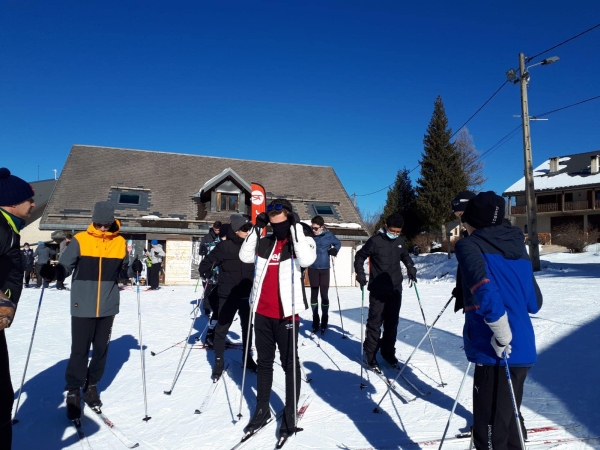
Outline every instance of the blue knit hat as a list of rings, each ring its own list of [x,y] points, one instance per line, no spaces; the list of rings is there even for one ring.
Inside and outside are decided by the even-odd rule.
[[[154,239],[152,241],[151,239],[151,243],[152,245],[156,245],[158,244],[158,240]]]
[[[20,204],[30,198],[34,197],[35,193],[31,185],[22,179],[11,174],[8,168],[0,168],[0,206],[11,206]]]

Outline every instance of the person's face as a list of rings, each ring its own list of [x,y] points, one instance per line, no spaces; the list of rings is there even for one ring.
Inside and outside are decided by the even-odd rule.
[[[387,227],[387,231],[391,234],[398,236],[401,234],[402,228],[394,227]]]
[[[33,197],[32,197],[16,205],[9,206],[3,207],[6,211],[21,219],[26,219],[30,217],[31,213],[35,207],[35,203]]]
[[[29,248],[29,245],[25,245],[24,248],[25,250],[29,250],[30,246]]]
[[[313,233],[315,236],[320,234],[323,231],[324,227],[314,223],[312,223],[311,226]]]
[[[93,224],[96,229],[100,231],[105,232],[109,230],[113,223],[113,222],[109,223],[95,223]]]
[[[220,230],[219,228],[214,228],[213,226],[213,230],[214,232],[218,237]]]
[[[248,236],[249,232],[247,231],[243,231],[239,230],[235,232],[237,236],[238,236],[243,239],[244,239]]]
[[[272,224],[281,223],[287,220],[287,216],[286,212],[282,210],[279,214],[273,216],[269,216],[270,223]]]

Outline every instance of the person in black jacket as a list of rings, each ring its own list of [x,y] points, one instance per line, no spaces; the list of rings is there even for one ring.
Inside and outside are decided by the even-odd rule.
[[[401,303],[402,282],[403,278],[400,263],[401,261],[406,267],[408,276],[411,281],[416,282],[416,275],[417,271],[406,247],[404,239],[400,235],[405,219],[397,213],[386,218],[386,225],[376,235],[371,237],[361,249],[356,254],[354,266],[356,274],[356,278],[362,290],[367,283],[364,267],[365,260],[370,257],[370,274],[368,286],[369,293],[369,308],[365,340],[363,346],[367,365],[374,371],[380,372],[376,357],[377,352],[380,348],[383,359],[393,366],[397,366],[398,361],[395,355],[395,346],[398,322]],[[384,327],[383,335],[380,339],[382,323]]]
[[[27,242],[26,242],[22,251],[21,250],[22,257],[22,261],[24,272],[24,287],[29,287],[30,278],[34,265],[34,253]]]
[[[240,260],[239,254],[241,246],[252,227],[252,223],[245,217],[235,213],[231,218],[231,224],[228,228],[226,239],[221,241],[201,262],[199,268],[200,274],[207,278],[214,267],[219,267],[217,291],[219,297],[218,312],[218,321],[215,327],[214,339],[215,362],[212,374],[213,381],[221,377],[224,368],[225,339],[235,315],[239,312],[241,323],[244,352],[249,351],[252,345],[252,332],[248,333],[248,327],[250,311],[249,300],[254,273],[254,265],[245,263]],[[249,370],[256,371],[256,363],[248,353],[247,367]]]
[[[32,211],[35,207],[33,190],[29,183],[11,174],[7,168],[0,168],[0,450],[11,450],[12,432],[12,411],[14,396],[10,375],[8,348],[5,335],[5,329],[11,326],[23,287],[23,264],[20,248],[20,232],[25,225],[25,220],[30,217]]]
[[[451,204],[452,210],[455,216],[460,219],[463,214],[470,199],[476,196],[476,194],[470,191],[462,191],[452,200]],[[456,281],[456,285],[451,294],[455,297],[455,306],[454,311],[456,312],[464,308],[464,302],[462,286],[462,278],[460,268],[460,266],[457,266]],[[467,237],[468,235],[467,231],[463,229],[462,232],[462,237]]]

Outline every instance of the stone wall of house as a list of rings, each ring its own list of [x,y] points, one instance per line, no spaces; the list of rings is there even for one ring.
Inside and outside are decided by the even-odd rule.
[[[165,253],[166,251],[165,281],[165,285],[188,285],[193,283],[190,277],[190,269],[191,259],[192,243],[190,238],[182,238],[180,239],[167,239]]]

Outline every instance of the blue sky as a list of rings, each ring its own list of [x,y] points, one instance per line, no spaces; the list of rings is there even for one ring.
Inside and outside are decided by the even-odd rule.
[[[74,143],[333,166],[349,194],[371,193],[393,182],[397,169],[417,167],[423,148],[422,140],[438,94],[443,97],[451,127],[456,130],[505,80],[505,71],[518,65],[518,52],[533,55],[599,23],[600,3],[594,0],[574,1],[536,0],[517,4],[479,1],[378,2],[350,1],[170,1],[31,1],[0,0],[0,149],[3,165],[30,181],[45,179],[53,177],[52,168],[60,171]],[[543,56],[560,56],[560,63],[532,68],[529,95],[531,115],[600,95],[600,27],[593,31]],[[548,122],[532,122],[532,147],[536,166],[548,157],[600,149],[599,100],[551,115]],[[484,152],[520,123],[519,86],[507,85],[468,126],[478,150]],[[522,137],[518,135],[485,159],[486,188],[501,192],[523,175]],[[386,192],[357,198],[361,208],[372,212],[385,203]]]

